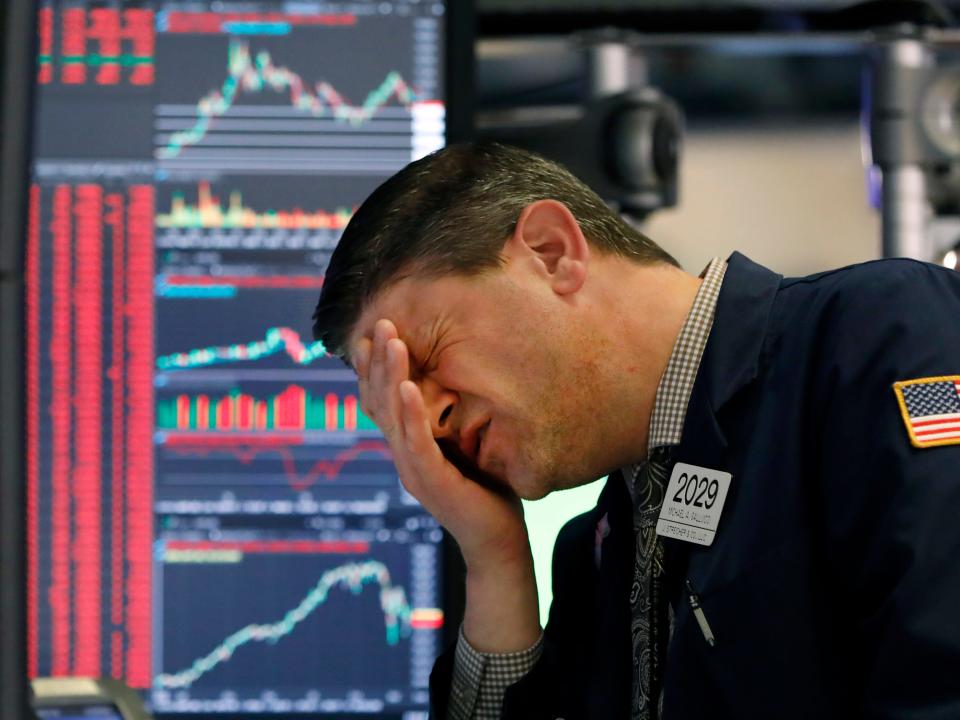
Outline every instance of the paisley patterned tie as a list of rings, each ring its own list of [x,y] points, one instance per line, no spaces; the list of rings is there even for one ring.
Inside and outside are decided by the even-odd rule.
[[[656,534],[656,525],[668,481],[671,447],[659,447],[653,451],[648,461],[637,468],[634,478],[634,530],[636,539],[635,568],[630,598],[632,618],[633,677],[632,720],[656,720],[660,715],[659,708],[660,692],[669,631],[668,604],[664,588],[664,549],[662,541]]]

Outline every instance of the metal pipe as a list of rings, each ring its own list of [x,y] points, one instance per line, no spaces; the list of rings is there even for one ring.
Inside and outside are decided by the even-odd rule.
[[[614,29],[590,31],[575,36],[576,41],[582,44],[585,56],[586,96],[583,100],[587,103],[647,85],[646,63],[637,50],[635,34]]]
[[[905,165],[888,169],[883,172],[882,214],[882,252],[884,257],[908,257],[930,261],[934,252],[928,232],[928,224],[932,215],[926,192],[926,177],[922,168],[915,165]]]
[[[920,83],[925,71],[936,64],[933,51],[924,39],[915,35],[894,36],[879,45],[874,67],[875,81],[873,96],[874,107],[871,133],[874,137],[874,159],[882,170],[882,253],[884,257],[911,257],[928,261],[932,259],[933,250],[928,231],[928,224],[932,217],[932,210],[928,195],[926,169],[929,163],[928,153],[918,138],[917,125],[919,121]]]

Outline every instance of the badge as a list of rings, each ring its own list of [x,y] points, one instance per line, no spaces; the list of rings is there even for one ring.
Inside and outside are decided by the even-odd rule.
[[[731,480],[730,473],[678,462],[674,467],[666,492],[657,524],[656,533],[661,536],[708,546],[713,542]]]
[[[907,431],[913,446],[923,448],[960,443],[960,375],[925,378],[896,382],[893,386]]]

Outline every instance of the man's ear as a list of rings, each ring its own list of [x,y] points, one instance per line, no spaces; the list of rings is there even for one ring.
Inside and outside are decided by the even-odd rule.
[[[554,291],[561,295],[577,292],[585,281],[590,252],[589,246],[576,219],[566,205],[556,200],[545,199],[530,203],[521,211],[513,234],[508,240],[506,250],[509,255],[529,258],[548,281]]]

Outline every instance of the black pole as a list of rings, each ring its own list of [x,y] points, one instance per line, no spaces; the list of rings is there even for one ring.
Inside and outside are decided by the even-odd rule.
[[[34,79],[35,9],[33,0],[6,0],[2,5],[0,85],[0,221],[0,718],[16,720],[28,717],[26,650],[25,493],[23,419],[23,248],[25,237],[27,166],[29,156],[32,100]]]

